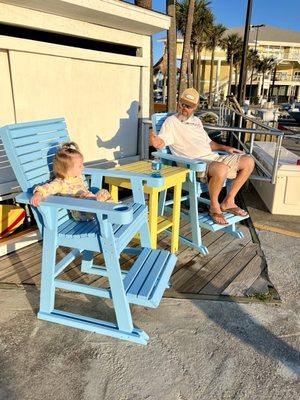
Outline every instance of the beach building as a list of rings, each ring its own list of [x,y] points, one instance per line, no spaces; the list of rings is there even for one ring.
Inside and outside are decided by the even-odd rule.
[[[149,92],[151,35],[169,27],[170,18],[166,15],[142,8],[118,0],[59,0],[47,1],[39,0],[5,0],[0,2],[0,125],[61,117],[65,117],[71,139],[79,144],[85,159],[91,165],[109,165],[113,162],[128,163],[139,159],[143,151],[143,143],[139,138],[141,118],[149,117]],[[19,190],[0,141],[0,201],[10,198]]]
[[[295,99],[300,101],[300,32],[297,32],[269,26],[263,26],[258,29],[256,28],[251,28],[249,38],[249,47],[257,50],[261,57],[273,57],[276,61],[275,79],[272,94],[277,101],[283,102]],[[216,48],[215,55],[214,75],[213,90],[215,93],[215,98],[219,99],[226,96],[228,91],[228,87],[229,65],[227,61],[226,51],[219,47]],[[202,89],[203,93],[207,93],[209,89],[211,50],[204,48],[201,55],[202,61],[202,71],[201,75]],[[252,79],[252,95],[255,96],[261,92],[263,83],[262,74],[254,72]],[[270,71],[265,77],[264,82],[264,95],[267,95],[270,88],[273,84],[274,71]],[[177,44],[177,57],[178,63],[181,59],[183,46],[183,37],[178,33]],[[244,28],[231,28],[226,31],[225,35],[236,33],[243,38]],[[251,79],[251,72],[248,72],[247,81],[246,95],[249,94]],[[235,83],[238,82],[238,71],[234,70],[232,83],[234,88]],[[161,40],[166,42],[166,38]]]

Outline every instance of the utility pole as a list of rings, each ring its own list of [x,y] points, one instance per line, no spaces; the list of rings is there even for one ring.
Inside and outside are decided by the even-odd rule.
[[[242,104],[244,100],[245,96],[245,86],[247,67],[246,69],[247,55],[247,51],[249,39],[250,24],[252,11],[252,6],[253,0],[248,0],[248,1],[245,26],[244,30],[244,34],[243,49],[241,65],[240,69],[240,73],[238,91],[238,97],[237,99],[240,104]]]
[[[256,28],[256,34],[255,45],[254,49],[256,52],[258,39],[258,34],[259,28],[264,27],[266,26],[263,24],[259,24],[261,25],[251,25],[250,28]],[[253,78],[254,69],[254,66],[252,66],[251,77],[250,82],[249,97],[251,103],[252,86]]]

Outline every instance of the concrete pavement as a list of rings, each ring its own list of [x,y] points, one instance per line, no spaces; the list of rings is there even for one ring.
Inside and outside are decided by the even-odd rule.
[[[226,399],[299,400],[299,303],[297,298],[299,289],[299,239],[261,230],[258,234],[269,268],[269,276],[281,296],[282,304],[258,303],[243,304],[215,301],[196,301],[176,299],[164,299],[157,310],[133,307],[134,323],[149,333],[150,341],[146,347],[41,321],[36,318],[38,303],[38,292],[31,286],[27,290],[12,288],[0,288],[0,343],[1,355],[0,400],[67,400],[211,400]],[[91,310],[97,317],[114,316],[108,302],[81,295],[65,294],[59,296],[58,302],[61,307],[71,301],[71,309]]]

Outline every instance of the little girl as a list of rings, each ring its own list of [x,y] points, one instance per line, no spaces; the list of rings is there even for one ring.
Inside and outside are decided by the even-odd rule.
[[[45,197],[56,194],[81,198],[94,199],[98,201],[113,201],[110,194],[107,190],[102,189],[96,194],[94,194],[88,190],[83,180],[82,173],[84,168],[83,163],[83,156],[81,153],[77,144],[73,142],[69,142],[63,144],[56,154],[53,161],[53,168],[55,179],[49,183],[39,186],[34,189],[34,194],[30,201],[33,206],[38,206]],[[93,219],[94,215],[90,213],[86,213],[77,211],[71,211],[72,216],[75,220],[84,221]]]

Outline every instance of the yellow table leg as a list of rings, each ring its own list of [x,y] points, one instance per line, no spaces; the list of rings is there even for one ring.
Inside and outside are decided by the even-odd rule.
[[[182,183],[179,183],[174,186],[174,199],[172,221],[172,229],[171,248],[171,252],[174,253],[178,250],[180,219],[181,199]]]
[[[118,202],[119,201],[118,198],[118,186],[112,185],[110,183],[109,187],[109,191],[111,195],[114,202]]]
[[[152,189],[150,193],[149,194],[149,225],[150,235],[151,247],[154,249],[158,248],[157,247],[157,238],[158,232],[157,234],[158,228],[158,192],[156,189]]]

